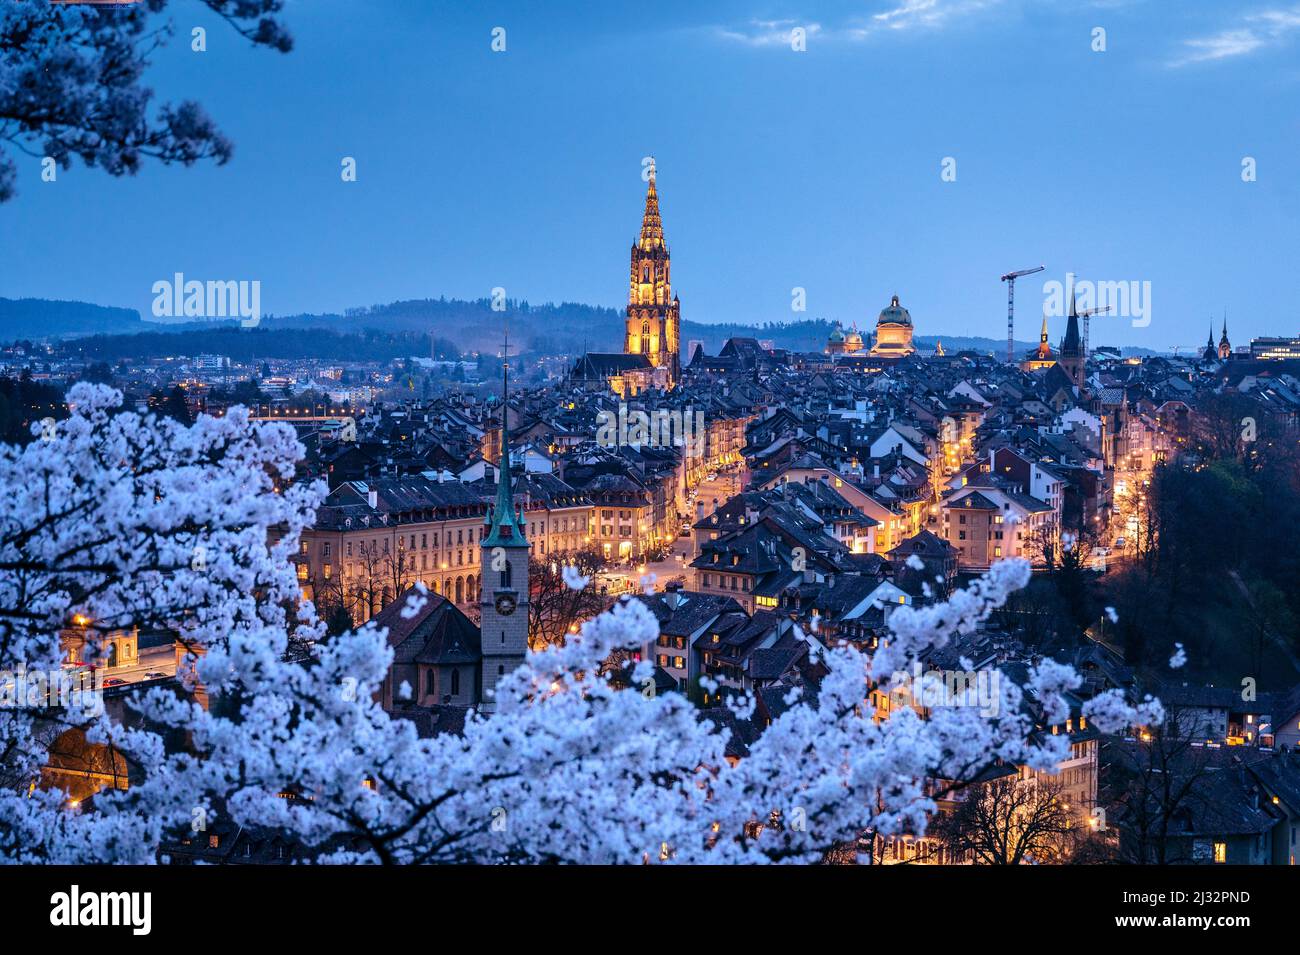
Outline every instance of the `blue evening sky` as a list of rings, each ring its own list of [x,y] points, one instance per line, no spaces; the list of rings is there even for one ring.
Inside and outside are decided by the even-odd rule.
[[[1199,345],[1226,308],[1234,345],[1260,334],[1300,334],[1300,102],[1300,5],[1288,0],[880,0],[849,2],[424,2],[420,0],[290,0],[284,15],[298,44],[288,56],[253,48],[191,0],[175,0],[168,9],[178,33],[148,74],[161,99],[198,98],[237,145],[228,166],[149,167],[135,178],[117,179],[79,165],[42,184],[38,160],[20,156],[20,196],[0,209],[0,295],[76,299],[138,308],[148,316],[153,282],[183,271],[188,279],[260,279],[263,312],[326,311],[416,297],[485,297],[498,285],[512,298],[625,305],[628,254],[643,207],[642,156],[656,156],[663,215],[684,319],[755,322],[820,316],[868,326],[893,292],[910,308],[920,335],[1005,335],[1005,271],[1045,263],[1049,270],[1017,286],[1018,339],[1037,338],[1045,278],[1151,282],[1150,326],[1115,318],[1094,321],[1093,344]],[[208,28],[208,52],[189,51],[192,26]],[[342,157],[356,157],[358,182],[341,182]],[[807,313],[791,312],[792,287],[807,289]],[[807,52],[790,50],[790,29],[807,30]],[[1242,182],[1242,157],[1255,158],[1258,181]],[[493,53],[491,30],[505,28],[507,52]],[[956,182],[941,181],[943,157],[956,159]],[[1105,28],[1105,52],[1093,52],[1095,27]]]

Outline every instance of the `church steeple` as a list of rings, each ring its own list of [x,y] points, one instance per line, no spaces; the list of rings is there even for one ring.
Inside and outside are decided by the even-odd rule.
[[[1062,341],[1057,363],[1067,375],[1078,390],[1083,392],[1085,376],[1085,358],[1082,347],[1076,299],[1072,291],[1070,310],[1065,335]]]
[[[1227,360],[1231,355],[1231,346],[1228,337],[1226,327],[1226,309],[1225,309],[1223,321],[1223,326],[1222,335],[1218,347],[1218,352],[1221,359]],[[1211,337],[1212,335],[1212,325],[1211,327]]]
[[[501,454],[498,467],[498,484],[495,504],[489,515],[487,530],[482,542],[482,547],[528,547],[524,524],[519,520],[514,507],[510,463],[510,449],[508,423],[508,337],[503,354],[503,383],[501,433]]]
[[[525,536],[526,522],[515,513],[509,457],[508,398],[508,338],[503,354],[503,379],[501,445],[496,501],[480,537],[479,587],[481,655],[479,675],[480,700],[483,711],[492,712],[496,706],[496,688],[501,679],[524,663],[528,647],[529,596],[530,592],[529,569],[530,548]]]
[[[1071,357],[1081,354],[1081,340],[1079,328],[1076,298],[1072,292],[1066,332],[1061,347],[1061,355]]]
[[[643,250],[661,249],[665,246],[663,229],[658,202],[655,168],[652,162],[648,170],[648,184],[643,221],[640,234],[639,247]]]
[[[1037,361],[1050,361],[1052,356],[1049,340],[1048,319],[1045,309],[1044,311],[1040,335],[1040,341],[1037,352],[1033,358]]]
[[[645,356],[655,387],[672,388],[680,376],[680,303],[672,291],[670,253],[665,241],[657,191],[655,166],[652,158],[646,172],[648,182],[643,220],[639,236],[631,249],[629,296],[626,316],[624,354]]]

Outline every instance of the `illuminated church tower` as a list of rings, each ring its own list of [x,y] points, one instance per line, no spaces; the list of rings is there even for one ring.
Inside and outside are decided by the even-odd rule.
[[[653,367],[667,369],[667,387],[671,387],[680,379],[680,301],[672,294],[670,275],[670,252],[665,242],[656,189],[655,168],[652,162],[649,168],[648,188],[642,227],[639,238],[631,250],[629,301],[626,320],[625,353],[645,355]]]
[[[480,582],[481,682],[483,708],[488,712],[495,708],[495,687],[501,678],[523,664],[528,645],[529,591],[528,567],[530,550],[526,535],[526,523],[514,507],[509,457],[508,412],[508,363],[504,363],[501,439],[502,456],[499,463],[496,501],[489,513],[480,538],[481,551]]]

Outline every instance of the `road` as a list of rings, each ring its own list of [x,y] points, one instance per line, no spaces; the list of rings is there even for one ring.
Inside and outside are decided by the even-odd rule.
[[[678,536],[674,541],[665,560],[628,567],[613,567],[603,576],[610,579],[611,592],[640,589],[641,578],[649,574],[655,574],[655,589],[662,591],[666,584],[677,578],[684,578],[684,582],[689,588],[692,572],[689,565],[694,556],[692,538]],[[689,524],[695,524],[696,503],[703,503],[705,517],[741,491],[749,477],[743,468],[737,467],[729,471],[718,473],[698,485],[693,498],[688,505],[690,511]]]

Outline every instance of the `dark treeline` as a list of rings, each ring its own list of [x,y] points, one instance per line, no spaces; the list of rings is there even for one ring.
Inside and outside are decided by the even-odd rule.
[[[429,356],[451,359],[458,357],[456,345],[449,340],[411,332],[385,332],[368,330],[347,334],[321,329],[291,328],[241,328],[223,327],[175,332],[148,332],[130,335],[98,335],[64,342],[58,347],[61,354],[93,362],[114,362],[127,358],[149,358],[181,355],[220,354],[240,362],[250,362],[265,358],[288,359],[300,358],[333,361],[387,361],[410,356]]]
[[[62,390],[49,384],[32,380],[28,371],[16,378],[6,377],[0,378],[0,442],[24,445],[33,439],[32,424],[47,418],[61,420],[68,415]]]

